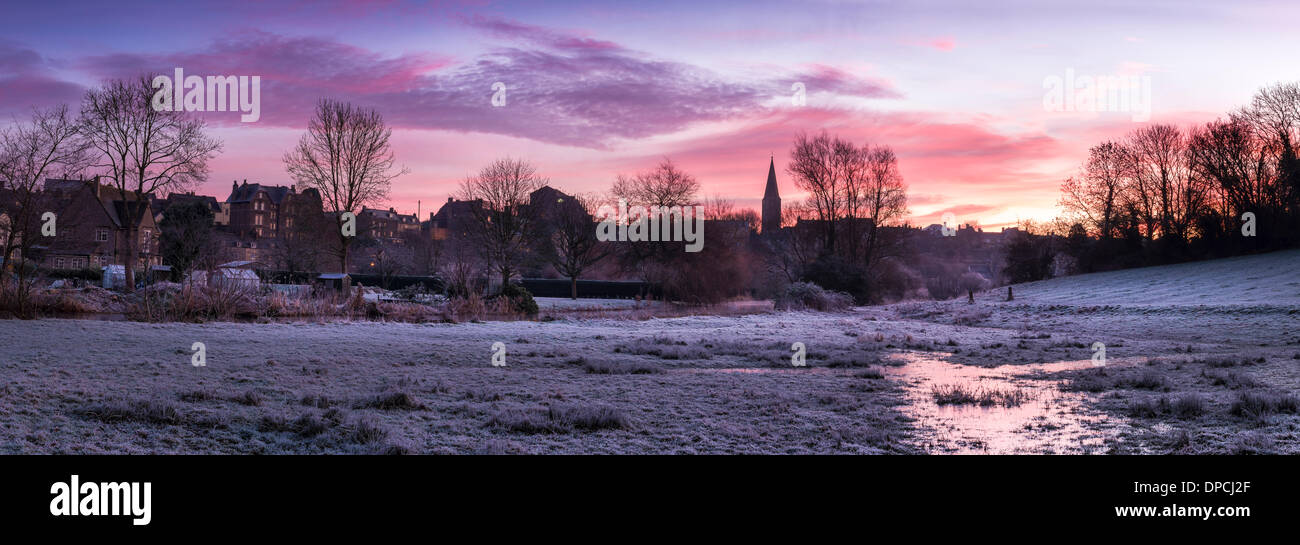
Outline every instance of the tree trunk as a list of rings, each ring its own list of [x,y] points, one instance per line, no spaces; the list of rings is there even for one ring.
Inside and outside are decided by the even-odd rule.
[[[571,299],[576,300],[577,298],[577,277],[574,275],[571,279]]]
[[[501,272],[502,276],[501,292],[504,293],[507,288],[511,274],[509,269],[502,268]]]
[[[341,234],[341,229],[340,232],[340,242],[341,246],[340,259],[340,272],[346,275],[348,268],[349,241],[347,236]]]
[[[137,257],[137,232],[128,212],[126,245],[127,254],[124,265],[124,276],[125,288],[128,293],[134,291],[134,267]],[[125,209],[129,210],[129,205]]]
[[[973,291],[973,290],[968,290],[968,303],[974,304]]]

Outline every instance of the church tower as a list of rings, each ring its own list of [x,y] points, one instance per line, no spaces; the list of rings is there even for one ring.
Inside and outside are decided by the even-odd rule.
[[[773,157],[769,165],[765,191],[762,201],[762,234],[771,234],[779,231],[781,224],[781,203],[776,178]]]

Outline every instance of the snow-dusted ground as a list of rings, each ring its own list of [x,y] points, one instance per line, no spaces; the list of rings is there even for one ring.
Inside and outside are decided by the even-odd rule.
[[[1014,295],[1017,301],[1043,304],[1149,306],[1191,306],[1202,305],[1225,306],[1300,305],[1300,249],[1266,254],[1091,274],[1015,285]]]
[[[885,379],[854,377],[849,369],[790,371],[790,345],[797,339],[808,343],[810,364],[872,362],[878,349],[845,334],[861,325],[854,317],[797,313],[726,318],[708,316],[646,320],[593,320],[464,324],[337,323],[329,324],[148,324],[68,320],[0,321],[0,450],[7,452],[459,452],[783,453],[810,452],[907,452],[905,425],[895,407],[902,391]],[[206,344],[206,367],[191,366],[191,345]],[[496,341],[505,345],[505,367],[490,365]],[[733,372],[773,367],[778,372]],[[397,402],[372,404],[397,393]]]
[[[75,320],[0,321],[0,452],[145,452],[694,453],[1084,452],[1298,452],[1300,417],[1285,402],[1300,386],[1300,252],[1285,252],[1247,258],[1074,277],[1016,286],[1014,302],[1003,301],[1005,290],[980,294],[974,306],[963,301],[909,303],[830,314],[794,312],[636,320],[577,314],[558,320],[450,324],[354,323],[269,323],[153,324]],[[1016,407],[937,406],[930,389],[951,385],[1024,393],[1029,400]],[[1088,364],[1094,342],[1106,343],[1108,366],[1097,372]],[[791,346],[798,341],[806,346],[808,367],[791,367]],[[1234,405],[1246,396],[1276,410],[1234,411]],[[190,365],[194,342],[206,344],[206,367]],[[491,365],[496,342],[505,348],[505,367]]]
[[[656,304],[652,302],[640,302],[634,299],[579,299],[544,297],[536,297],[535,300],[541,310],[624,310],[645,307]]]

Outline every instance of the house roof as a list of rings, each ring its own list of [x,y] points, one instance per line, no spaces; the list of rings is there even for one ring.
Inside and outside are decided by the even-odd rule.
[[[218,268],[246,268],[250,267],[254,265],[260,265],[260,263],[256,261],[251,261],[241,260],[239,261],[233,261],[218,265]]]
[[[275,203],[279,204],[283,201],[284,197],[292,192],[290,187],[282,186],[274,186],[258,184],[258,183],[249,184],[245,182],[243,185],[233,186],[230,196],[224,202],[231,203],[251,202],[260,191],[265,191],[270,199]]]

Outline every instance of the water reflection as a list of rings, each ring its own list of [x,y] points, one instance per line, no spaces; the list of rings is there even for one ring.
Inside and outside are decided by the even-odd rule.
[[[927,451],[937,453],[978,453],[1003,454],[1026,453],[1101,453],[1109,430],[1124,424],[1088,407],[1085,394],[1060,391],[1061,379],[1052,378],[1052,373],[1088,367],[1092,361],[1073,361],[988,368],[961,365],[937,359],[934,354],[905,353],[893,356],[906,362],[901,366],[884,368],[886,375],[903,381],[910,403],[902,407],[905,414],[916,419],[918,444]],[[1027,398],[1017,406],[939,405],[934,398],[934,388],[958,386],[973,390],[1008,392],[1017,390]]]

